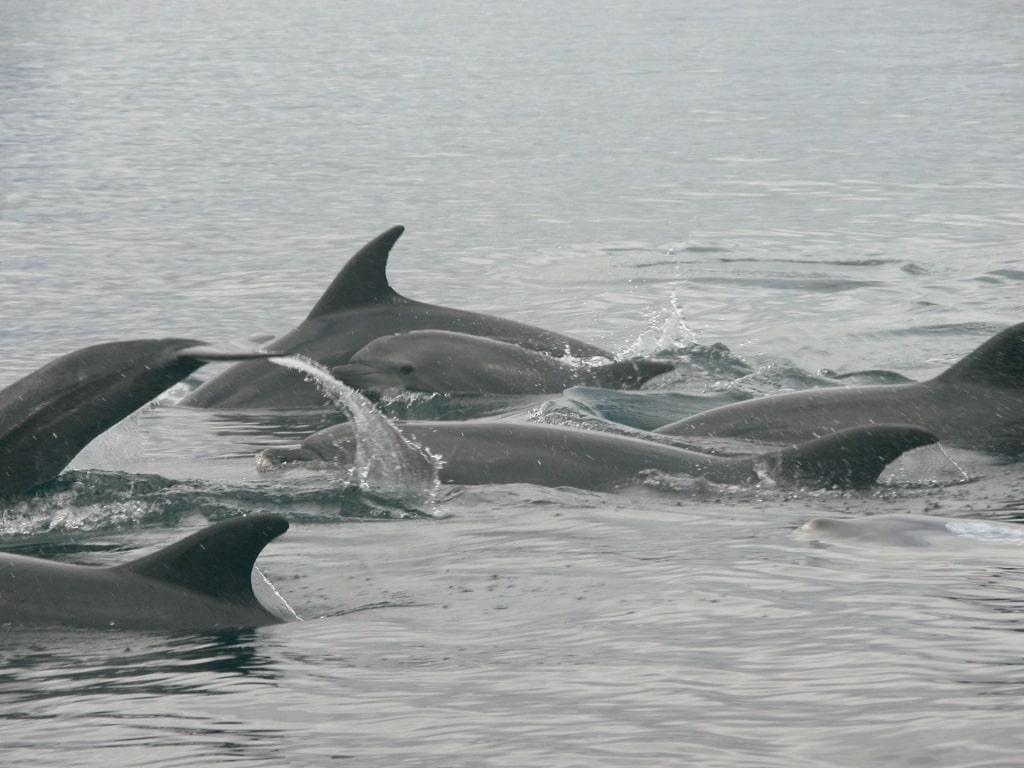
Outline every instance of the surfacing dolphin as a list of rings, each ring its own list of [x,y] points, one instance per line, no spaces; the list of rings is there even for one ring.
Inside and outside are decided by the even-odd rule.
[[[760,398],[722,406],[658,428],[658,433],[683,437],[709,436],[746,439],[772,443],[790,443],[828,434],[854,426],[881,423],[914,424],[933,433],[945,443],[970,448],[1015,453],[1024,450],[1024,322],[1001,331],[935,378],[919,383],[811,389]]]
[[[576,385],[602,387],[608,389],[636,389],[651,378],[674,369],[674,365],[668,361],[638,358],[594,366],[574,365],[554,356],[495,339],[449,331],[421,330],[378,337],[354,353],[348,363],[332,368],[331,373],[349,387],[374,392],[392,389],[445,394],[459,393],[515,395],[557,393]]]
[[[419,329],[449,330],[492,338],[556,356],[568,354],[579,358],[613,357],[609,352],[586,342],[529,325],[493,316],[437,306],[408,299],[395,292],[387,281],[386,268],[390,250],[404,231],[404,227],[396,225],[367,244],[349,260],[303,322],[291,331],[267,344],[267,348],[281,354],[306,356],[329,368],[347,363],[352,354],[379,336]],[[328,402],[316,386],[292,372],[264,361],[250,361],[236,364],[207,381],[182,401],[182,405],[202,408],[243,409],[315,409],[327,407]]]
[[[278,515],[265,514],[231,519],[205,528],[150,555],[113,567],[84,566],[0,552],[0,624],[63,626],[102,629],[192,631],[263,626],[284,621],[259,602],[252,589],[252,572],[256,559],[267,544],[287,530],[288,522]]]
[[[91,440],[208,362],[215,360],[233,360],[268,356],[261,352],[235,352],[219,350],[193,339],[165,338],[104,343],[77,350],[56,359],[0,391],[0,499],[20,494],[57,476]]]
[[[715,456],[620,434],[539,424],[492,421],[443,422],[411,421],[396,424],[405,436],[441,458],[440,482],[461,485],[526,483],[552,487],[568,486],[591,490],[608,490],[640,483],[647,472],[703,477],[716,484],[754,484],[767,477],[775,482],[812,487],[860,488],[872,484],[887,465],[906,451],[937,442],[935,436],[919,428],[888,425],[858,428],[755,456]],[[356,433],[351,423],[343,423],[312,434],[299,447],[265,449],[257,458],[263,469],[310,461],[353,464],[356,453]]]

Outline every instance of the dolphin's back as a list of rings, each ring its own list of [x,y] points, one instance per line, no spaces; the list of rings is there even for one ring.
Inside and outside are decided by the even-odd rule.
[[[606,490],[636,484],[649,472],[700,477],[718,484],[751,484],[763,479],[812,487],[861,487],[874,482],[885,467],[905,451],[936,442],[935,435],[915,427],[888,425],[855,428],[793,446],[750,456],[725,456],[702,453],[638,437],[543,424],[480,420],[461,422],[410,421],[398,423],[402,433],[441,459],[439,478],[442,482],[461,485],[524,483],[546,486],[569,486],[592,490]],[[283,466],[292,463],[315,461],[350,463],[355,459],[358,436],[352,423],[344,423],[319,431],[305,440],[300,447],[265,449],[258,458],[263,467]]]
[[[857,426],[887,423],[911,424],[932,432],[945,442],[971,448],[986,449],[1013,454],[1024,450],[1024,324],[1018,324],[995,335],[935,378],[919,383],[816,388],[753,399],[715,408],[657,428],[658,433],[683,437],[711,436],[781,443],[805,440]]]

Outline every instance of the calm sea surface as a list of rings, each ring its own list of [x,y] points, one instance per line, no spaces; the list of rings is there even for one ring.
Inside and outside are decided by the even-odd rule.
[[[0,385],[64,352],[104,340],[173,334],[250,345],[298,324],[354,250],[391,224],[407,225],[388,269],[395,288],[409,297],[529,321],[627,353],[664,354],[680,367],[640,394],[578,390],[521,406],[516,418],[581,424],[597,414],[649,427],[730,397],[821,384],[832,374],[885,370],[918,379],[933,376],[1002,328],[1024,320],[1024,13],[1019,2],[571,2],[125,2],[0,0]],[[98,440],[53,487],[2,511],[0,545],[91,563],[121,562],[210,521],[264,509],[287,515],[293,527],[259,562],[305,622],[225,635],[102,633],[0,628],[0,755],[7,766],[392,765],[1012,766],[1024,748],[1024,548],[1009,541],[915,548],[830,542],[796,530],[808,519],[900,512],[1011,521],[1024,519],[1021,463],[981,454],[953,453],[969,483],[940,449],[928,449],[885,486],[863,493],[739,489],[668,480],[609,494],[520,486],[452,489],[424,506],[344,487],[342,472],[257,473],[255,451],[300,440],[318,420],[240,420],[173,407],[211,368]],[[446,406],[402,401],[388,407],[395,414]]]

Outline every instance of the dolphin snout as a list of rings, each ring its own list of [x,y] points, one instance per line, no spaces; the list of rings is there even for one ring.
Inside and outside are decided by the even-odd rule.
[[[333,367],[330,372],[333,377],[347,384],[352,383],[356,383],[369,377],[379,375],[382,371],[371,366],[357,363],[349,363]]]

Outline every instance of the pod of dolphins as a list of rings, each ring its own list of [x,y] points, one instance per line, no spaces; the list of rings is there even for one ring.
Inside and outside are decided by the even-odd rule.
[[[0,499],[13,500],[54,479],[91,440],[211,360],[236,362],[195,389],[180,405],[208,409],[302,409],[330,407],[318,388],[265,359],[300,354],[319,362],[349,386],[369,392],[402,389],[421,392],[507,394],[559,393],[575,384],[632,390],[674,367],[664,360],[616,360],[607,350],[555,332],[493,316],[432,305],[406,298],[392,289],[386,274],[388,255],[404,229],[394,226],[367,244],[350,259],[302,323],[261,350],[227,351],[194,339],[170,338],[111,342],[69,352],[0,391]],[[859,488],[872,484],[887,465],[906,451],[940,441],[962,447],[1019,454],[1024,446],[1024,323],[1004,329],[937,377],[921,383],[813,389],[725,405],[658,428],[661,438],[499,420],[398,422],[399,430],[442,459],[440,481],[453,484],[520,483],[608,490],[638,483],[649,472],[703,477],[714,483],[751,484],[766,480],[809,487]],[[283,621],[260,602],[252,588],[252,567],[265,546],[289,528],[286,519],[265,513],[217,523],[142,558],[109,568],[74,565],[0,552],[0,623],[147,630],[198,630],[260,626]],[[358,434],[348,421],[313,434],[296,447],[264,450],[258,458],[262,467],[308,462],[352,463]],[[724,456],[678,447],[671,438],[686,438],[689,443],[707,437],[748,439],[779,446],[750,455]],[[808,530],[852,531],[864,538],[864,526],[819,522]],[[888,529],[912,530],[916,520],[879,521]],[[925,530],[939,524],[926,518]]]

